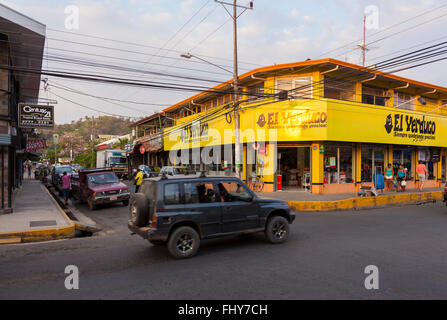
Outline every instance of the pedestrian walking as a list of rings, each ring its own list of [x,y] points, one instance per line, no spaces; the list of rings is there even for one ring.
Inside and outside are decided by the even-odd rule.
[[[68,173],[64,171],[63,173],[62,180],[62,192],[65,204],[66,206],[68,203],[68,199],[71,185],[70,180],[71,176],[66,174]]]
[[[32,169],[32,165],[31,162],[28,166],[28,178],[31,178]]]
[[[394,176],[392,167],[391,163],[389,163],[386,169],[385,174],[386,187],[387,191],[391,191],[391,187],[393,184]]]
[[[143,177],[143,173],[139,168],[138,171],[134,179],[135,181],[135,193],[137,193],[138,192],[140,187],[142,183]]]
[[[418,178],[418,185],[419,191],[421,191],[422,192],[428,172],[426,167],[423,161],[419,160],[419,164],[416,167],[416,171]]]

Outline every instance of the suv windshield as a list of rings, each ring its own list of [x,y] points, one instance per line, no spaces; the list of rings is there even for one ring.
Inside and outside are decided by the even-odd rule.
[[[104,174],[99,174],[89,175],[88,177],[88,181],[89,185],[94,185],[107,184],[120,182],[117,176],[115,174],[111,173],[102,173]]]
[[[55,169],[55,173],[58,174],[62,174],[63,172],[67,172],[67,174],[73,173],[72,172],[72,167],[68,166],[62,166],[60,167],[56,167]]]

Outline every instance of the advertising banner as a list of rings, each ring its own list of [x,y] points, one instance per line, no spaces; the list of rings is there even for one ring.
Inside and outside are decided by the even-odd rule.
[[[31,140],[27,140],[26,145],[26,150],[27,152],[34,151],[42,149],[46,149],[46,143],[45,139],[35,139]]]
[[[18,107],[19,108],[18,112],[19,124],[18,124],[20,128],[44,128],[42,129],[50,128],[48,129],[54,128],[54,106],[44,105],[28,104],[20,103]]]

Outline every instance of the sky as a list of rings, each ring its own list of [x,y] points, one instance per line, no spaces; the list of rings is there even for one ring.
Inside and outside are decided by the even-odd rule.
[[[106,0],[100,1],[0,0],[4,4],[46,25],[47,35],[45,52],[49,58],[43,61],[43,69],[93,73],[100,73],[111,76],[211,87],[232,77],[231,73],[194,58],[189,59],[181,58],[179,54],[188,52],[231,71],[233,52],[233,31],[229,16],[221,5],[212,0]],[[367,6],[375,6],[377,10],[376,24],[366,32],[366,43],[375,41],[367,53],[366,66],[396,55],[447,40],[447,1],[435,0],[318,0],[308,1],[286,0],[254,0],[252,10],[246,10],[238,19],[238,44],[239,74],[261,66],[300,61],[308,59],[334,58],[361,65],[361,52],[355,46],[363,41],[363,15]],[[136,118],[150,115],[197,92],[164,90],[112,85],[49,77],[49,89],[45,91],[42,85],[40,97],[57,100],[55,107],[55,119],[58,124],[70,122],[88,116],[97,116],[109,113]],[[443,71],[447,69],[447,60],[402,72],[398,75],[421,81],[447,87],[447,81]],[[60,56],[86,61],[134,69],[129,71],[117,70],[63,63],[53,60]],[[79,10],[79,24],[77,29],[67,29],[67,6],[76,6]],[[202,79],[198,81],[149,74],[135,73],[134,70],[160,73]],[[96,97],[105,97],[133,102],[107,101]],[[238,0],[238,4],[247,5],[249,0]],[[72,101],[84,106],[75,105]]]

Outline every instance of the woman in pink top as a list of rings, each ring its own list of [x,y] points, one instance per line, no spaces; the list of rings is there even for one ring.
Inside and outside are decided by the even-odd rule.
[[[64,198],[65,204],[66,206],[68,200],[70,188],[70,175],[67,175],[67,172],[63,172],[62,181],[62,193]]]
[[[428,172],[424,163],[420,160],[418,165],[416,167],[416,171],[418,178],[418,180],[419,190],[422,191],[426,178],[426,174],[427,176]]]

